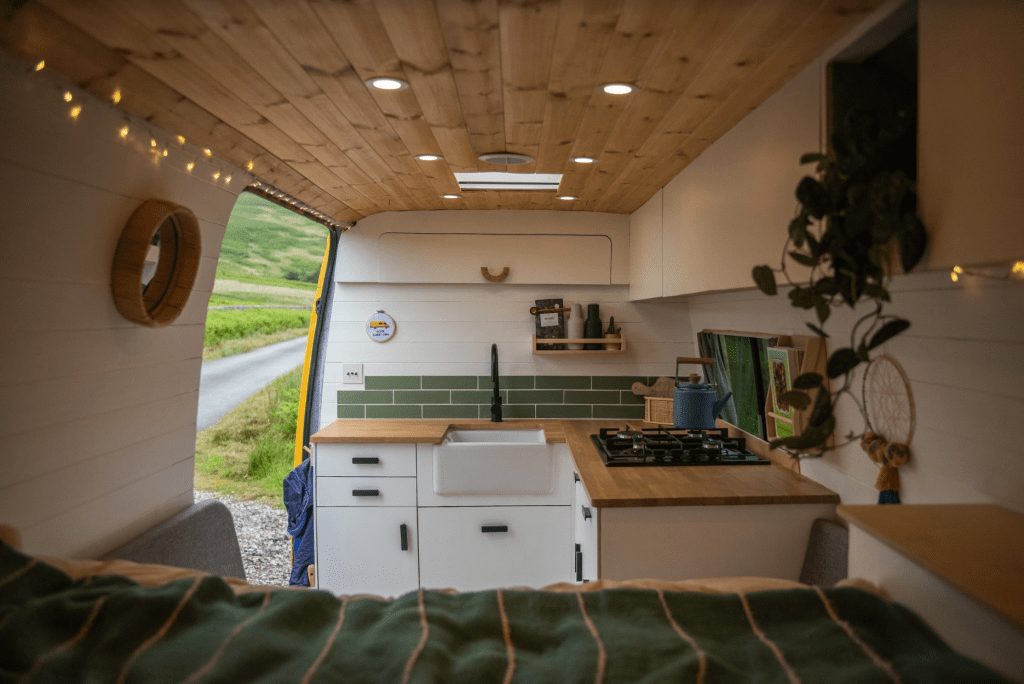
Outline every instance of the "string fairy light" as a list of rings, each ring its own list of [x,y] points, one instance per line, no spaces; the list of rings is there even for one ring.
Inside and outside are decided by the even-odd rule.
[[[213,178],[214,180],[218,180],[219,179],[221,175],[221,171],[217,171],[213,173]]]
[[[113,93],[111,98],[114,104],[118,104],[122,97],[120,89],[116,89]]]
[[[191,173],[194,168],[195,164],[196,163],[189,161],[186,165],[186,167],[187,171]]]
[[[35,64],[33,70],[37,72],[40,71],[45,68],[45,60],[41,60]]]
[[[70,91],[66,91],[63,96],[64,101],[67,102],[71,102],[73,98],[73,96],[71,92]]]
[[[128,125],[126,124],[120,129],[119,134],[121,138],[127,138],[129,131],[130,130]]]
[[[71,118],[75,120],[78,118],[81,113],[82,109],[82,105],[76,105],[71,108],[70,113]]]
[[[1024,261],[1019,260],[1012,263],[1008,268],[1005,266],[999,266],[981,267],[981,270],[970,269],[966,269],[956,264],[950,271],[950,278],[952,282],[959,282],[963,275],[1000,280],[1020,279],[1024,279]]]

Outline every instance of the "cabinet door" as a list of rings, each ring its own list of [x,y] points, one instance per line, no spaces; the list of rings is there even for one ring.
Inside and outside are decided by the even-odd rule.
[[[517,507],[484,507],[420,508],[421,582],[424,588],[452,588],[462,591],[468,591],[515,586],[541,587],[551,583],[571,581],[574,576],[574,559],[568,506],[539,506]]]
[[[327,507],[317,506],[315,528],[316,540],[316,575],[318,587],[337,594],[368,593],[386,596],[397,596],[419,588],[416,507]],[[403,525],[405,544],[403,548]]]
[[[581,481],[576,481],[575,486],[573,513],[573,534],[575,547],[579,556],[577,560],[576,573],[575,577],[577,581],[590,581],[598,579],[598,509],[592,506],[589,498]]]
[[[384,233],[379,237],[380,282],[407,283],[485,283],[480,268],[487,267],[493,275],[499,275],[505,266],[511,269],[504,284],[526,284],[533,283],[579,285],[611,285],[612,242],[606,235],[557,235],[527,234],[513,235],[457,233]]]

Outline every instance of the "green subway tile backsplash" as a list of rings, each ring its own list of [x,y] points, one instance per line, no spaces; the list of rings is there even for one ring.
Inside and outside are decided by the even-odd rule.
[[[573,418],[580,419],[592,417],[592,407],[588,405],[537,405],[537,411],[536,418]]]
[[[339,404],[393,404],[393,391],[369,391],[347,390],[340,390],[337,394],[337,400]]]
[[[509,393],[509,402],[513,404],[561,404],[565,402],[563,390],[511,390]]]
[[[591,389],[591,376],[536,376],[536,389]]]
[[[482,390],[453,390],[451,393],[451,404],[477,404],[490,403],[493,398],[493,389],[488,391]],[[504,403],[508,401],[508,392],[504,390],[499,390],[499,395]]]
[[[423,418],[422,414],[421,407],[417,405],[370,405],[366,407],[366,418],[371,419],[394,419]]]
[[[478,418],[478,411],[476,405],[425,405],[423,408],[423,418]]]
[[[341,390],[337,392],[337,414],[339,418],[491,418],[490,407],[493,396],[493,386],[489,376],[374,376],[365,378],[365,390]],[[499,381],[503,418],[555,418],[642,419],[644,415],[644,399],[631,393],[634,382],[647,384],[656,379],[642,376],[546,376],[501,376]]]
[[[592,390],[630,390],[635,382],[640,382],[646,385],[648,381],[648,377],[638,376],[593,376]]]
[[[615,405],[595,405],[593,408],[593,418],[598,419],[608,418],[609,419],[637,419],[642,420],[645,415],[645,407],[632,405],[631,406]]]
[[[565,391],[565,402],[569,403],[584,404],[620,404],[619,392],[609,391],[570,391]]]
[[[534,389],[534,376],[499,376],[499,389]],[[479,389],[493,389],[493,383],[490,376],[478,376],[478,385]]]
[[[422,376],[422,389],[426,390],[433,389],[439,389],[462,390],[470,389],[475,390],[478,386],[477,376]]]
[[[395,404],[451,404],[451,391],[445,390],[419,390],[415,391],[395,390]]]
[[[416,389],[421,388],[421,380],[420,376],[375,376],[365,378],[365,389],[370,390]]]
[[[365,405],[351,405],[339,404],[337,407],[337,418],[342,419],[361,419],[365,418]]]

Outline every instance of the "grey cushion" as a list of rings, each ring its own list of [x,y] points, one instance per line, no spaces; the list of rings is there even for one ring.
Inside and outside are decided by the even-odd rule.
[[[143,563],[167,565],[200,570],[220,575],[245,579],[245,571],[230,510],[221,501],[210,499],[193,505],[187,508],[105,555],[103,559],[122,559]]]
[[[840,524],[826,519],[816,519],[813,524],[799,581],[806,584],[829,587],[848,576],[848,549],[849,541],[848,530]]]

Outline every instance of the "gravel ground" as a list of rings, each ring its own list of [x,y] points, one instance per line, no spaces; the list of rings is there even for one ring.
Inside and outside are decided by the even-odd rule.
[[[287,586],[291,568],[290,537],[287,532],[288,515],[286,510],[276,508],[267,504],[254,501],[243,501],[231,496],[196,490],[194,498],[197,503],[211,498],[221,500],[231,511],[244,565],[247,583],[258,585]]]

